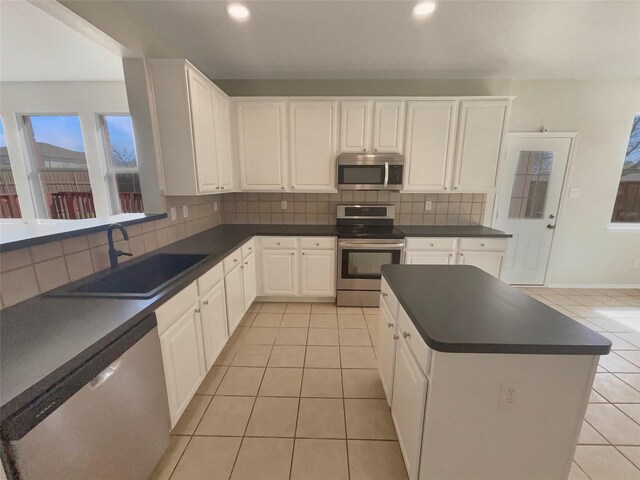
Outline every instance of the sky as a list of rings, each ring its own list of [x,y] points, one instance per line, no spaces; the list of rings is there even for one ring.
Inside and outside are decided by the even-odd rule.
[[[7,146],[4,131],[3,126],[1,120],[0,123],[0,148],[5,147]]]
[[[85,152],[79,118],[80,117],[73,115],[66,116],[32,116],[30,117],[36,142],[47,143],[78,152]]]
[[[135,151],[131,120],[129,116],[125,115],[117,115],[105,117],[112,146],[119,150],[125,149],[130,152]]]

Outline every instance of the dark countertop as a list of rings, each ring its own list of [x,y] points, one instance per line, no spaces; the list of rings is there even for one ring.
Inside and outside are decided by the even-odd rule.
[[[607,355],[612,345],[610,340],[477,268],[463,265],[434,266],[420,265],[384,265],[382,271],[384,277],[428,346],[440,352],[567,355]]]
[[[396,225],[394,227],[404,233],[406,237],[484,237],[511,238],[513,235],[508,233],[488,227],[479,225],[467,226],[446,226],[442,225],[430,226]]]
[[[39,296],[3,310],[0,320],[0,421],[28,405],[35,398],[50,388],[112,342],[132,329],[150,313],[253,236],[337,236],[336,225],[238,225],[224,224],[166,246],[145,256],[161,253],[184,253],[207,254],[208,258],[154,297],[147,299],[128,299],[85,297],[72,297],[58,298]],[[407,232],[421,231],[426,236],[444,235],[443,229],[452,229],[452,236],[464,236],[464,230],[471,229],[477,237],[478,227],[426,227],[400,227]]]

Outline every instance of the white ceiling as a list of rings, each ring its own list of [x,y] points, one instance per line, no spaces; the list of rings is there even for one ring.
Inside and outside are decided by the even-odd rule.
[[[33,5],[23,0],[0,0],[0,81],[122,81],[124,77],[121,58],[105,49]]]
[[[434,16],[419,23],[410,16],[414,1],[246,1],[252,13],[248,22],[240,24],[233,21],[225,13],[225,1],[153,1],[123,0],[124,5],[177,48],[211,78],[259,79],[263,78],[300,79],[489,78],[562,78],[595,79],[640,78],[640,1],[440,1]]]

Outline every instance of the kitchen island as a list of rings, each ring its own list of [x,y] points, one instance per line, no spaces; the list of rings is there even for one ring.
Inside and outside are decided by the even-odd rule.
[[[410,480],[434,480],[567,479],[600,355],[608,354],[612,345],[608,339],[475,267],[461,265],[445,266],[387,265],[382,268],[383,279],[381,296],[378,357],[380,373]]]

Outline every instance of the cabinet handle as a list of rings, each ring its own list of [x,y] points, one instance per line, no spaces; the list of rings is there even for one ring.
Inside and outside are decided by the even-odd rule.
[[[485,247],[485,243],[481,243],[480,245],[481,247]]]
[[[296,188],[293,186],[291,186],[292,191],[294,189]]]
[[[388,328],[392,328],[394,324],[392,323],[388,323],[387,326],[388,324]]]
[[[194,313],[200,313],[201,311],[201,309],[200,308],[196,308],[194,311]]]
[[[283,190],[285,190],[285,187],[283,186],[280,188]]]
[[[430,246],[433,247],[436,245],[434,243],[430,243]]]
[[[318,246],[321,244],[317,243],[314,245]]]
[[[205,305],[209,305],[209,300],[206,300],[202,303]]]
[[[292,256],[294,256],[296,254],[292,252],[291,255]]]
[[[399,338],[399,336],[395,334],[394,333],[393,338],[394,340],[398,340]]]
[[[280,242],[277,242],[278,247],[280,244]]]
[[[444,190],[447,190],[449,188],[446,186],[444,186]]]
[[[249,247],[248,250],[251,251],[252,249],[252,247]]]
[[[459,188],[456,186],[454,186],[453,189],[456,190]]]
[[[248,265],[248,262],[244,262],[245,265]]]
[[[218,186],[216,186],[216,190],[219,190],[221,188]]]
[[[366,147],[365,149],[364,147],[363,152],[365,152],[366,154],[367,150]]]
[[[406,332],[403,332],[403,336],[404,338],[408,338],[410,337],[410,333]]]
[[[377,152],[379,150],[376,148],[374,148],[374,152]]]
[[[233,259],[233,261],[237,263],[238,261],[238,259]]]
[[[303,251],[302,253],[303,257],[305,254]]]
[[[381,293],[381,294],[383,298],[386,298],[388,295],[388,293],[384,292]]]

